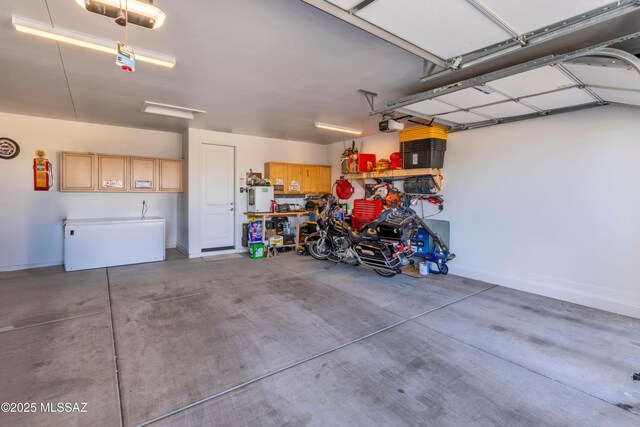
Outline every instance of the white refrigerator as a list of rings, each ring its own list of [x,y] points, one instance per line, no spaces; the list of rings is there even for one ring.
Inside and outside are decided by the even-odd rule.
[[[272,186],[254,186],[248,188],[247,207],[247,212],[271,212],[271,203],[274,198],[274,190]]]

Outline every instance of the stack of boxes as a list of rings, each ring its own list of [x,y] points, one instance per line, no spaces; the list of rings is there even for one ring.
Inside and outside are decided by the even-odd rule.
[[[447,136],[446,129],[438,126],[422,126],[404,130],[399,132],[400,147],[400,151],[402,155],[404,169],[427,168],[443,168],[444,156],[446,149]]]
[[[250,255],[252,259],[263,258],[265,255],[264,250],[264,246],[262,242],[262,233],[263,233],[261,221],[253,221],[248,224],[248,243],[250,251]]]

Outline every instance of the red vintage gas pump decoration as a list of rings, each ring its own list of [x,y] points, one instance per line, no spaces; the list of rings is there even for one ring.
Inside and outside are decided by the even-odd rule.
[[[43,150],[38,150],[35,152],[36,156],[33,161],[34,190],[35,191],[48,191],[53,186],[52,165],[46,158],[46,152]]]

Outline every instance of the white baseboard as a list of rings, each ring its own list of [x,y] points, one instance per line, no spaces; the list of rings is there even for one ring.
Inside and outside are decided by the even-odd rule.
[[[457,275],[536,294],[632,317],[640,318],[640,294],[631,293],[552,277],[515,272],[488,270],[473,266],[457,265],[450,265],[450,272]]]
[[[232,249],[216,251],[203,252],[201,251],[192,252],[190,253],[187,248],[180,245],[177,245],[176,249],[184,255],[191,259],[192,258],[196,258],[208,256],[224,255],[240,253],[248,252],[248,249],[243,247],[239,249],[236,248]]]
[[[55,261],[57,262],[41,263],[24,264],[4,266],[0,266],[0,272],[11,271],[15,271],[29,269],[41,268],[55,266],[64,265],[64,261]],[[176,248],[176,244],[168,244],[165,249],[171,249]]]
[[[0,272],[21,270],[39,268],[55,266],[63,265],[63,261],[57,261],[55,262],[44,263],[22,264],[18,265],[0,266]]]
[[[61,265],[64,263],[61,261],[54,262],[47,262],[31,264],[6,265],[0,266],[0,271],[8,271],[27,270],[31,268],[53,267],[57,265]]]

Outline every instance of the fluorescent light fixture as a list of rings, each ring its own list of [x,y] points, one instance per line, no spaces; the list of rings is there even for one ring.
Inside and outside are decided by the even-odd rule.
[[[32,22],[18,18],[12,16],[12,22],[16,30],[20,32],[56,41],[111,54],[115,57],[117,53],[116,43],[106,40],[99,39],[61,29],[53,28],[43,24]],[[174,58],[139,49],[134,47],[135,57],[136,61],[144,62],[165,67],[172,68],[175,66],[176,62]]]
[[[130,20],[129,23],[151,29],[154,29],[162,26],[166,18],[165,13],[160,9],[152,4],[138,0],[76,0],[77,3],[87,11],[106,16],[111,18],[115,18],[121,10],[127,9]]]
[[[206,111],[171,105],[153,102],[146,100],[141,111],[147,113],[155,114],[186,119],[193,120],[196,114],[206,113]]]
[[[360,129],[356,129],[342,126],[324,123],[320,122],[316,122],[315,127],[317,128],[336,131],[343,132],[356,135],[361,135],[363,131]]]

